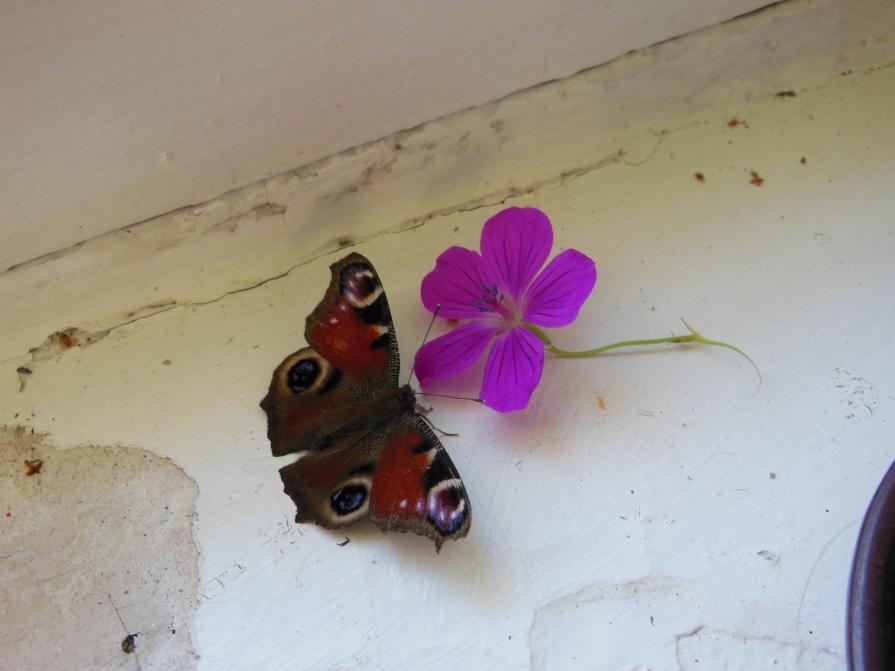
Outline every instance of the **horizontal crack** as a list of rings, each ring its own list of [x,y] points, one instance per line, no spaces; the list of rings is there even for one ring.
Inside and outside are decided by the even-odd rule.
[[[130,312],[134,317],[110,326],[97,332],[104,337],[111,332],[180,308],[200,307],[217,303],[231,296],[254,290],[268,284],[288,277],[293,271],[329,255],[385,235],[394,235],[419,228],[434,220],[461,213],[466,213],[486,208],[500,206],[515,198],[531,194],[546,188],[556,188],[606,166],[622,162],[633,167],[651,159],[662,140],[660,136],[655,148],[645,159],[636,163],[624,162],[625,150],[620,150],[600,160],[521,187],[511,187],[453,206],[436,210],[420,216],[408,219],[389,229],[383,230],[361,239],[355,239],[348,243],[345,239],[335,241],[333,247],[309,257],[276,274],[254,282],[246,286],[230,290],[210,299],[180,302],[174,301],[135,309]],[[22,355],[4,359],[3,363],[19,360]]]

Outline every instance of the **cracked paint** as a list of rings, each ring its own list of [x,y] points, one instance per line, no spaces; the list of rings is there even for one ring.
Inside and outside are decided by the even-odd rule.
[[[688,671],[710,669],[714,671],[748,669],[800,669],[816,671],[834,671],[842,668],[844,660],[841,654],[831,649],[803,647],[797,643],[766,636],[724,631],[704,626],[700,626],[676,637],[676,652],[678,668],[682,671]]]
[[[3,616],[0,620],[0,658],[9,669],[135,668],[135,660],[142,671],[195,668],[198,660],[192,641],[198,582],[198,552],[193,536],[197,485],[169,460],[133,447],[85,446],[59,450],[45,436],[28,432],[22,427],[0,427],[0,501],[10,515],[0,518],[0,590],[4,595]],[[27,478],[21,462],[39,457],[45,462],[39,474]],[[139,646],[129,660],[121,647],[123,637],[138,636]]]

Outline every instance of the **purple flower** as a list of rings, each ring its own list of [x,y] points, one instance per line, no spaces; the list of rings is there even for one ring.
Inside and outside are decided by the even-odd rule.
[[[544,345],[538,337],[525,327],[525,323],[551,328],[564,326],[574,321],[581,306],[590,294],[596,282],[596,270],[593,260],[572,248],[560,253],[538,274],[549,255],[553,240],[553,233],[549,218],[538,209],[513,207],[499,212],[486,222],[481,235],[481,254],[454,245],[439,256],[435,268],[422,281],[421,296],[426,308],[444,318],[468,321],[450,332],[424,345],[415,356],[415,371],[423,388],[432,380],[457,375],[474,364],[493,341],[486,363],[480,397],[490,407],[501,412],[519,410],[526,406],[541,376],[544,359]]]

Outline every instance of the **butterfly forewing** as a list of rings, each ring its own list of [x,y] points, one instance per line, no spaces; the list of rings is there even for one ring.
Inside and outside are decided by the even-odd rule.
[[[314,349],[345,373],[366,382],[372,387],[397,386],[400,363],[395,332],[387,299],[378,275],[370,262],[360,254],[353,253],[332,265],[332,280],[323,300],[308,317],[305,334],[308,342]]]

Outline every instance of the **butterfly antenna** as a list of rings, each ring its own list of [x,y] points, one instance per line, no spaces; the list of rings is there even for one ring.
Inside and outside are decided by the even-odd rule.
[[[423,391],[421,391],[416,394],[421,395],[435,397],[445,398],[457,400],[464,400],[471,401],[479,403],[484,403],[483,399],[479,398],[466,397],[449,395],[431,393]]]
[[[440,429],[436,426],[424,415],[420,414],[420,417],[434,430],[447,437],[459,437],[459,433],[450,433]]]
[[[423,341],[420,347],[424,346],[435,320],[437,317],[440,310],[440,304],[437,304],[434,309],[432,318],[428,327],[424,335]],[[413,376],[415,365],[415,357],[414,359],[414,363],[411,368],[406,385],[409,384]]]

